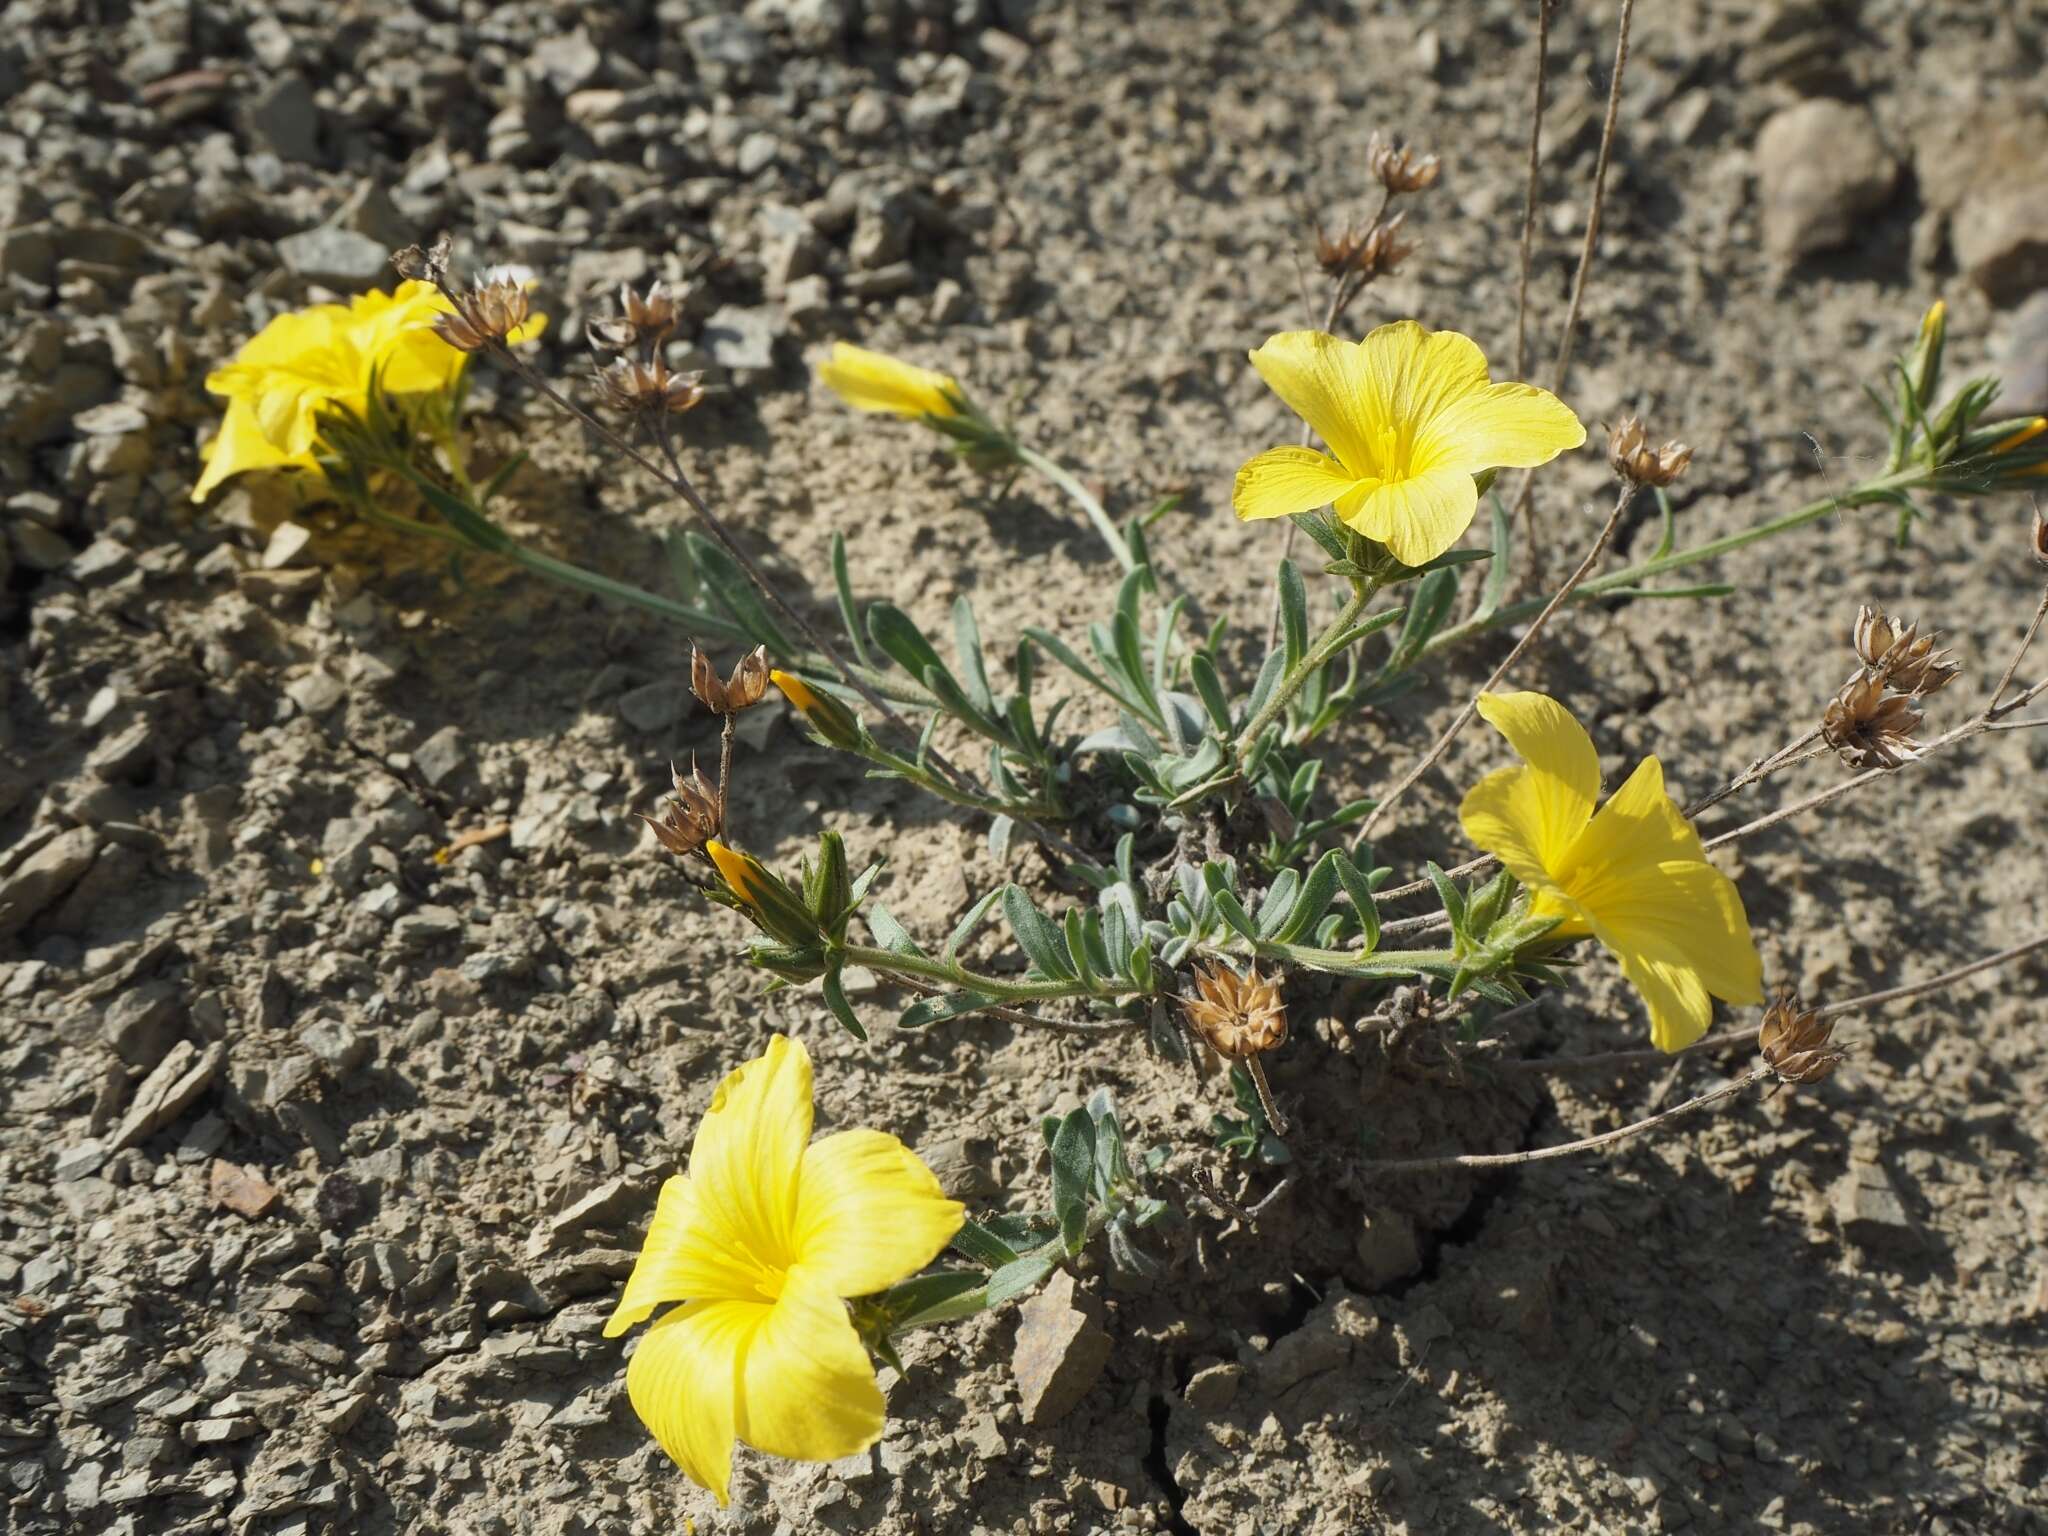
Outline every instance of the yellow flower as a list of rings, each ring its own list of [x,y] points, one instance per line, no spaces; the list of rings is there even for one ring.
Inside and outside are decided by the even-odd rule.
[[[1666,793],[1659,759],[1649,756],[1595,815],[1600,779],[1597,751],[1586,732],[1560,704],[1537,692],[1482,695],[1479,712],[1506,737],[1524,764],[1490,773],[1466,794],[1459,813],[1468,838],[1499,860],[1531,892],[1534,915],[1563,917],[1557,937],[1593,936],[1616,957],[1650,1009],[1653,1043],[1661,1050],[1677,1050],[1703,1035],[1711,1015],[1710,995],[1735,1004],[1761,1003],[1761,967],[1741,900],[1732,882],[1707,862],[1699,836]]]
[[[963,1207],[945,1197],[932,1173],[895,1137],[872,1130],[843,1130],[812,1143],[812,1066],[802,1044],[777,1035],[766,1052],[729,1075],[715,1093],[691,1151],[687,1174],[666,1181],[643,1249],[605,1333],[615,1337],[673,1301],[640,1342],[627,1368],[628,1395],[644,1423],[690,1478],[726,1504],[734,1439],[774,1456],[822,1462],[854,1454],[876,1443],[883,1430],[883,1401],[869,1358],[842,1299],[876,1293],[921,1269],[943,1249],[963,1223]]]
[[[208,375],[205,387],[229,401],[221,428],[207,451],[206,464],[191,499],[201,502],[224,479],[249,470],[279,468],[316,469],[317,419],[324,409],[364,411],[373,372],[386,393],[402,396],[440,392],[451,388],[465,366],[466,356],[434,333],[434,320],[452,308],[432,284],[408,280],[390,294],[376,291],[354,297],[348,305],[324,304],[278,316],[244,346],[231,364]],[[546,317],[536,315],[507,339],[516,341],[540,333]]]
[[[1338,518],[1412,567],[1427,564],[1454,544],[1474,519],[1478,500],[1474,476],[1489,468],[1538,466],[1586,441],[1583,425],[1557,397],[1529,385],[1489,382],[1487,362],[1474,341],[1453,331],[1430,332],[1411,320],[1380,326],[1357,344],[1311,330],[1278,334],[1249,355],[1264,381],[1324,439],[1328,454],[1303,447],[1273,447],[1245,464],[1237,474],[1232,502],[1240,519],[1287,517],[1334,503]]]
[[[843,704],[814,690],[800,678],[780,669],[769,672],[770,679],[787,700],[812,726],[827,743],[847,749],[858,749],[860,733],[857,719]]]
[[[841,342],[835,344],[829,359],[817,367],[818,380],[858,410],[888,413],[911,419],[933,417],[946,420],[962,413],[966,398],[958,382],[949,375],[911,365],[880,353]]]

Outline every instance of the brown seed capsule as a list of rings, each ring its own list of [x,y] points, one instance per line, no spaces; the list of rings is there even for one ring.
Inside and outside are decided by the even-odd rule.
[[[1629,415],[1611,430],[1608,451],[1610,466],[1617,476],[1638,486],[1666,487],[1673,483],[1689,465],[1694,450],[1678,441],[1667,441],[1658,449],[1650,448],[1645,426],[1639,418]]]
[[[693,758],[691,772],[687,778],[672,767],[674,796],[663,805],[660,819],[643,816],[665,849],[680,857],[699,852],[721,831],[723,810],[721,795],[699,772]]]
[[[586,340],[593,350],[603,353],[621,353],[632,349],[638,342],[638,331],[632,324],[622,318],[591,318],[585,322]]]
[[[1417,158],[1409,147],[1391,142],[1375,132],[1368,141],[1366,156],[1367,168],[1390,194],[1417,193],[1435,184],[1442,172],[1439,157],[1433,154]]]
[[[1921,723],[1921,713],[1910,696],[1888,692],[1884,676],[1867,671],[1850,679],[1826,708],[1822,721],[1822,737],[1850,766],[1896,768],[1919,757],[1920,749],[1914,735]]]
[[[437,317],[435,330],[446,343],[465,352],[475,352],[493,341],[505,339],[527,322],[531,309],[525,285],[510,277],[501,276],[476,282],[469,291],[455,298],[456,312]]]
[[[661,411],[679,415],[692,409],[704,398],[701,372],[673,373],[661,359],[620,358],[597,375],[597,390],[602,404],[621,412]]]
[[[2036,511],[2031,546],[2034,560],[2043,567],[2048,567],[2048,518]]]
[[[414,244],[394,252],[391,257],[392,265],[402,278],[411,281],[424,281],[440,285],[445,279],[452,252],[452,243],[449,235],[443,234],[429,250]]]
[[[691,687],[693,693],[712,713],[731,716],[761,701],[769,680],[769,667],[765,647],[757,648],[740,659],[726,680],[720,680],[708,656],[693,645]]]
[[[619,300],[622,319],[638,333],[655,344],[664,339],[674,329],[678,313],[677,306],[665,283],[658,280],[650,285],[644,295],[636,294],[629,285],[622,285]]]
[[[1853,634],[1856,654],[1867,670],[1894,690],[1920,699],[1938,692],[1960,674],[1961,666],[1947,649],[1937,651],[1938,633],[1919,636],[1916,624],[1905,624],[1867,605],[1861,605]]]
[[[1758,1032],[1758,1048],[1782,1084],[1809,1085],[1827,1078],[1846,1057],[1846,1053],[1831,1047],[1833,1021],[1822,1016],[1818,1010],[1804,1010],[1795,994],[1789,990],[1782,991],[1765,1012]]]
[[[1415,243],[1401,241],[1399,232],[1406,215],[1397,215],[1389,219],[1375,222],[1364,228],[1348,226],[1334,236],[1326,232],[1318,221],[1315,227],[1318,265],[1330,277],[1353,272],[1368,281],[1378,276],[1392,273],[1416,248]]]
[[[1255,965],[1247,976],[1240,976],[1229,965],[1198,966],[1193,974],[1198,997],[1180,999],[1188,1023],[1222,1058],[1240,1061],[1272,1050],[1286,1042],[1288,1027],[1286,1009],[1277,982],[1260,976]]]

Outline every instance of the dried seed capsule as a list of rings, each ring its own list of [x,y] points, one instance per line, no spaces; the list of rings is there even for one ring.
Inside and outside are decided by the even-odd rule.
[[[1803,1009],[1796,995],[1788,990],[1781,993],[1766,1010],[1759,1027],[1758,1048],[1780,1081],[1788,1085],[1807,1085],[1826,1079],[1847,1056],[1831,1044],[1833,1022],[1816,1010]]]
[[[1369,170],[1390,194],[1401,194],[1418,192],[1434,186],[1442,171],[1439,157],[1433,154],[1418,158],[1408,146],[1395,144],[1375,132],[1368,141],[1366,159]]]
[[[693,645],[691,687],[693,694],[714,714],[731,715],[753,706],[763,697],[769,678],[769,669],[765,647],[759,647],[742,657],[725,680],[720,680],[708,656]]]
[[[690,776],[686,777],[672,767],[674,796],[663,805],[661,818],[643,816],[664,848],[680,857],[699,852],[721,829],[723,809],[721,794],[699,773],[693,758]]]
[[[1272,1050],[1284,1043],[1288,1033],[1287,1011],[1276,981],[1260,976],[1255,964],[1249,974],[1241,977],[1230,966],[1220,964],[1197,967],[1193,975],[1198,996],[1180,999],[1183,1010],[1193,1030],[1222,1057],[1240,1061]]]
[[[1909,696],[1888,692],[1883,675],[1866,672],[1853,677],[1827,706],[1822,718],[1822,734],[1828,745],[1851,766],[1896,768],[1919,757],[1920,749],[1914,735],[1921,723],[1921,713]]]
[[[1639,418],[1629,415],[1611,430],[1608,451],[1610,466],[1618,477],[1640,486],[1666,487],[1674,482],[1689,465],[1694,450],[1678,441],[1667,441],[1659,448],[1650,448],[1645,427]]]

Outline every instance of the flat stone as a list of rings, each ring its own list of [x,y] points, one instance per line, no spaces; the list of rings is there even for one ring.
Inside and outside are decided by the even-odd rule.
[[[155,765],[157,755],[154,729],[146,718],[133,722],[99,742],[87,756],[86,767],[93,776],[106,783],[139,783],[147,779]]]
[[[1185,1406],[1196,1413],[1211,1415],[1227,1411],[1236,1398],[1244,1376],[1243,1367],[1233,1362],[1221,1362],[1199,1370],[1192,1374],[1182,1395]]]
[[[326,714],[343,702],[347,693],[345,684],[317,666],[285,687],[285,693],[304,713],[317,717]]]
[[[0,939],[15,933],[67,894],[91,868],[102,844],[98,832],[82,827],[63,831],[30,856],[0,883]]]
[[[373,1053],[375,1043],[337,1020],[316,1017],[300,1028],[297,1037],[300,1043],[336,1077],[346,1076],[364,1065]]]
[[[250,100],[245,115],[246,127],[258,146],[286,161],[308,164],[320,161],[320,111],[309,83],[297,73],[285,73],[272,80]]]
[[[424,948],[459,936],[463,930],[463,922],[459,915],[447,907],[429,904],[400,918],[393,925],[393,937],[402,946],[408,948]]]
[[[221,1159],[214,1159],[209,1170],[209,1196],[217,1204],[251,1219],[260,1218],[276,1207],[281,1197],[279,1190],[250,1169]]]
[[[667,730],[682,719],[689,697],[686,685],[672,681],[657,681],[629,690],[619,696],[617,706],[620,717],[635,730],[651,733]]]
[[[215,1041],[202,1052],[189,1041],[179,1041],[137,1090],[127,1115],[108,1143],[109,1153],[126,1150],[173,1123],[213,1081],[225,1059],[226,1045]]]
[[[264,570],[274,571],[300,564],[312,541],[312,532],[302,524],[287,520],[278,524],[273,530],[259,562]]]
[[[1100,1303],[1080,1289],[1071,1273],[1062,1270],[1024,1304],[1011,1363],[1025,1423],[1040,1429],[1055,1423],[1072,1411],[1103,1373],[1111,1351],[1111,1338],[1099,1325]]]
[[[2017,304],[2038,290],[2048,289],[2048,157],[2029,179],[2014,184],[1980,188],[1954,214],[1950,238],[1958,265],[1969,278],[1995,304]]]
[[[1776,256],[1795,259],[1835,248],[1854,238],[1866,217],[1888,203],[1898,179],[1899,165],[1884,144],[1867,109],[1844,102],[1825,98],[1804,101],[1775,113],[1760,129],[1755,149],[1764,245]]]
[[[579,28],[571,33],[543,40],[534,49],[530,57],[531,66],[545,78],[558,95],[565,98],[593,83],[600,74],[604,62],[603,55],[586,30]]]
[[[708,319],[699,341],[718,365],[736,371],[766,371],[774,367],[774,344],[782,328],[781,316],[773,307],[724,305]]]
[[[2001,391],[1994,409],[1999,416],[2017,416],[2048,413],[2048,290],[2031,297],[2008,316],[1993,349]]]
[[[1909,1215],[1888,1174],[1880,1164],[1855,1164],[1833,1185],[1829,1199],[1838,1225],[1845,1239],[1863,1249],[1901,1253],[1918,1249],[1922,1245],[1921,1233]]]
[[[147,1070],[154,1069],[170,1051],[176,1039],[176,1023],[183,1008],[180,990],[170,982],[157,980],[126,988],[107,1005],[102,1020],[102,1037],[126,1064]]]
[[[276,242],[277,253],[287,270],[306,281],[344,292],[363,292],[391,275],[389,246],[351,229],[320,227],[284,237]]]
[[[642,1187],[638,1181],[620,1175],[604,1182],[550,1218],[534,1231],[527,1244],[528,1257],[539,1257],[593,1227],[617,1226],[641,1210],[645,1203]]]
[[[430,786],[438,787],[462,768],[467,760],[467,750],[460,727],[448,725],[427,738],[413,753],[415,767]]]

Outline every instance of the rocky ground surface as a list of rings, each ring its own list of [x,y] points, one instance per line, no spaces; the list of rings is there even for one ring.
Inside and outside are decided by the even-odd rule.
[[[1510,357],[1534,4],[1364,6],[869,0],[321,7],[29,1],[0,24],[0,1465],[10,1531],[83,1533],[870,1531],[1450,1532],[1713,1529],[1980,1533],[2048,1530],[2048,1206],[2040,961],[1856,1021],[1848,1070],[1600,1161],[1393,1187],[1357,1173],[1360,1151],[1533,1145],[1612,1126],[1733,1071],[1740,1054],[1657,1071],[1392,1080],[1309,1020],[1274,1075],[1305,1114],[1299,1181],[1250,1232],[1187,1195],[1226,1089],[1134,1053],[982,1022],[928,1035],[839,1036],[812,994],[764,995],[733,930],[634,829],[667,763],[716,740],[678,686],[686,640],[660,623],[356,526],[272,483],[186,499],[215,409],[200,380],[279,308],[384,282],[388,249],[446,228],[467,259],[524,261],[544,273],[551,370],[580,369],[573,338],[616,285],[665,275],[688,296],[683,350],[725,389],[688,423],[690,464],[786,582],[818,591],[829,532],[847,532],[860,585],[934,622],[970,591],[992,639],[1101,612],[1107,568],[1086,527],[1047,492],[974,483],[911,431],[850,417],[809,385],[805,362],[830,337],[858,338],[958,371],[1132,511],[1186,490],[1154,535],[1162,560],[1207,611],[1262,625],[1276,534],[1228,516],[1231,469],[1295,429],[1243,362],[1268,331],[1298,324],[1306,217],[1366,203],[1365,136],[1382,126],[1443,153],[1447,173],[1410,220],[1424,247],[1358,316],[1419,315]],[[1639,8],[1597,275],[1568,398],[1593,423],[1636,409],[1701,450],[1679,500],[1688,537],[1736,528],[1867,471],[1882,437],[1861,395],[1937,293],[1950,298],[1956,366],[2001,368],[2018,406],[2048,406],[2047,28],[2006,2],[1678,4]],[[780,1027],[819,1055],[822,1121],[897,1130],[977,1206],[1043,1200],[1036,1117],[1106,1084],[1192,1215],[1156,1285],[1061,1280],[1025,1309],[914,1339],[876,1452],[826,1467],[742,1457],[729,1513],[686,1485],[639,1428],[600,1323],[712,1083]],[[1525,677],[1568,698],[1619,766],[1650,750],[1695,792],[1803,729],[1836,679],[1856,602],[1875,599],[1950,630],[1983,685],[2033,605],[2021,506],[1950,503],[1901,551],[1871,513],[1724,562],[1740,595],[1713,606],[1639,603],[1569,624]],[[1922,976],[2042,928],[2042,737],[1989,737],[1733,856],[1772,978],[1838,997]],[[903,787],[868,783],[767,710],[743,747],[735,816],[748,844],[790,860],[824,822],[892,861],[885,899],[918,932],[940,934],[991,883],[1046,876]],[[681,514],[522,394],[483,380],[480,454],[535,450],[512,493],[524,536],[615,574],[646,573]],[[1538,357],[1556,345],[1613,56],[1608,6],[1560,14],[1533,310]],[[1340,740],[1348,785],[1384,783],[1498,653],[1484,649]],[[1527,1030],[1532,1052],[1599,1051],[1641,1036],[1627,994],[1598,963]],[[1383,850],[1407,865],[1496,749],[1475,732],[1406,805]],[[1560,549],[1584,539],[1603,473],[1589,451],[1542,480],[1543,523]],[[1730,809],[1767,806],[1839,771],[1823,760]],[[1255,1200],[1276,1175],[1225,1170]]]

